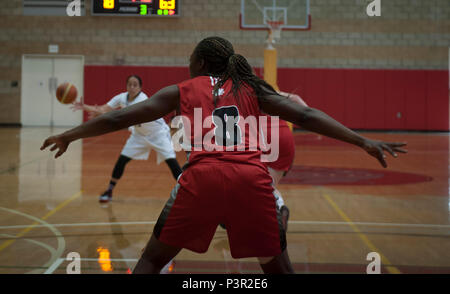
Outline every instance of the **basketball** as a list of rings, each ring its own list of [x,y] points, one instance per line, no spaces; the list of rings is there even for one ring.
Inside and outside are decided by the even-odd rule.
[[[66,82],[58,86],[58,87],[56,91],[56,96],[59,102],[63,104],[70,104],[74,102],[76,100],[77,96],[77,90],[75,86],[71,83]]]

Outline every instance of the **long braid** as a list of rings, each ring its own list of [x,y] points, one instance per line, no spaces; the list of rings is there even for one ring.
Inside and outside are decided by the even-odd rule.
[[[268,83],[256,76],[253,72],[252,68],[243,56],[235,53],[232,44],[228,41],[220,37],[209,37],[202,40],[197,46],[195,50],[195,53],[206,62],[208,73],[209,74],[219,78],[219,82],[215,85],[214,94],[214,104],[216,104],[218,89],[220,89],[228,79],[232,79],[232,94],[238,99],[242,89],[249,91],[248,87],[252,88],[257,97],[270,94],[278,94]]]

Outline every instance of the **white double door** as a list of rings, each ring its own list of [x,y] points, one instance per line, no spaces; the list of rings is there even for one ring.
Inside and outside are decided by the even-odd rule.
[[[56,98],[56,90],[57,86],[65,82],[69,82],[75,85],[78,92],[77,99],[79,99],[83,92],[84,56],[47,55],[24,55],[22,61],[21,106],[21,120],[22,126],[72,126],[79,125],[82,121],[82,111],[73,112],[69,105],[60,103]]]

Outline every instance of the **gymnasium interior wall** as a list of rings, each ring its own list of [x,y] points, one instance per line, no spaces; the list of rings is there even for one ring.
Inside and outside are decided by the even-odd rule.
[[[281,89],[299,94],[310,105],[323,110],[350,127],[358,129],[449,130],[449,87],[450,7],[447,0],[382,0],[382,14],[378,17],[368,17],[365,10],[370,0],[311,0],[312,28],[308,31],[283,31],[281,40],[276,45],[278,52],[278,83]],[[219,35],[229,39],[234,45],[237,52],[243,54],[256,69],[263,67],[264,42],[267,33],[263,31],[243,31],[239,29],[240,0],[183,0],[181,17],[176,19],[94,16],[90,12],[91,0],[85,0],[86,14],[80,17],[56,16],[22,16],[22,0],[3,1],[0,14],[0,124],[20,124],[20,95],[21,59],[23,54],[48,54],[48,45],[59,44],[59,54],[85,55],[85,102],[90,103],[103,103],[115,93],[124,90],[124,77],[132,71],[144,76],[144,89],[150,94],[161,87],[188,78],[187,63],[195,44],[206,36]]]

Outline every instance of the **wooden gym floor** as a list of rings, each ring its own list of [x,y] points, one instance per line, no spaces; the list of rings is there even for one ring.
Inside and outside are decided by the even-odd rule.
[[[291,212],[287,237],[289,253],[296,273],[365,273],[368,265],[367,255],[373,251],[381,256],[381,273],[450,273],[450,246],[449,133],[363,133],[371,138],[407,142],[409,153],[396,159],[388,158],[389,169],[384,169],[373,159],[355,147],[306,132],[296,132],[295,136],[296,144],[296,157],[294,166],[279,188]],[[0,128],[0,140],[2,148],[0,166],[0,273],[65,273],[69,262],[65,259],[70,252],[77,252],[81,258],[81,273],[126,273],[132,270],[153,229],[156,220],[175,182],[165,164],[157,165],[154,152],[148,161],[132,161],[127,167],[123,177],[115,189],[112,203],[105,205],[98,204],[98,195],[106,189],[113,166],[128,135],[127,130],[73,143],[66,154],[54,161],[50,152],[41,152],[39,148],[44,138],[54,133],[60,133],[63,128]],[[233,260],[230,255],[225,231],[219,227],[207,253],[199,255],[183,249],[176,258],[172,273],[261,273],[256,259]],[[185,162],[185,155],[181,152],[176,155],[181,165]]]

